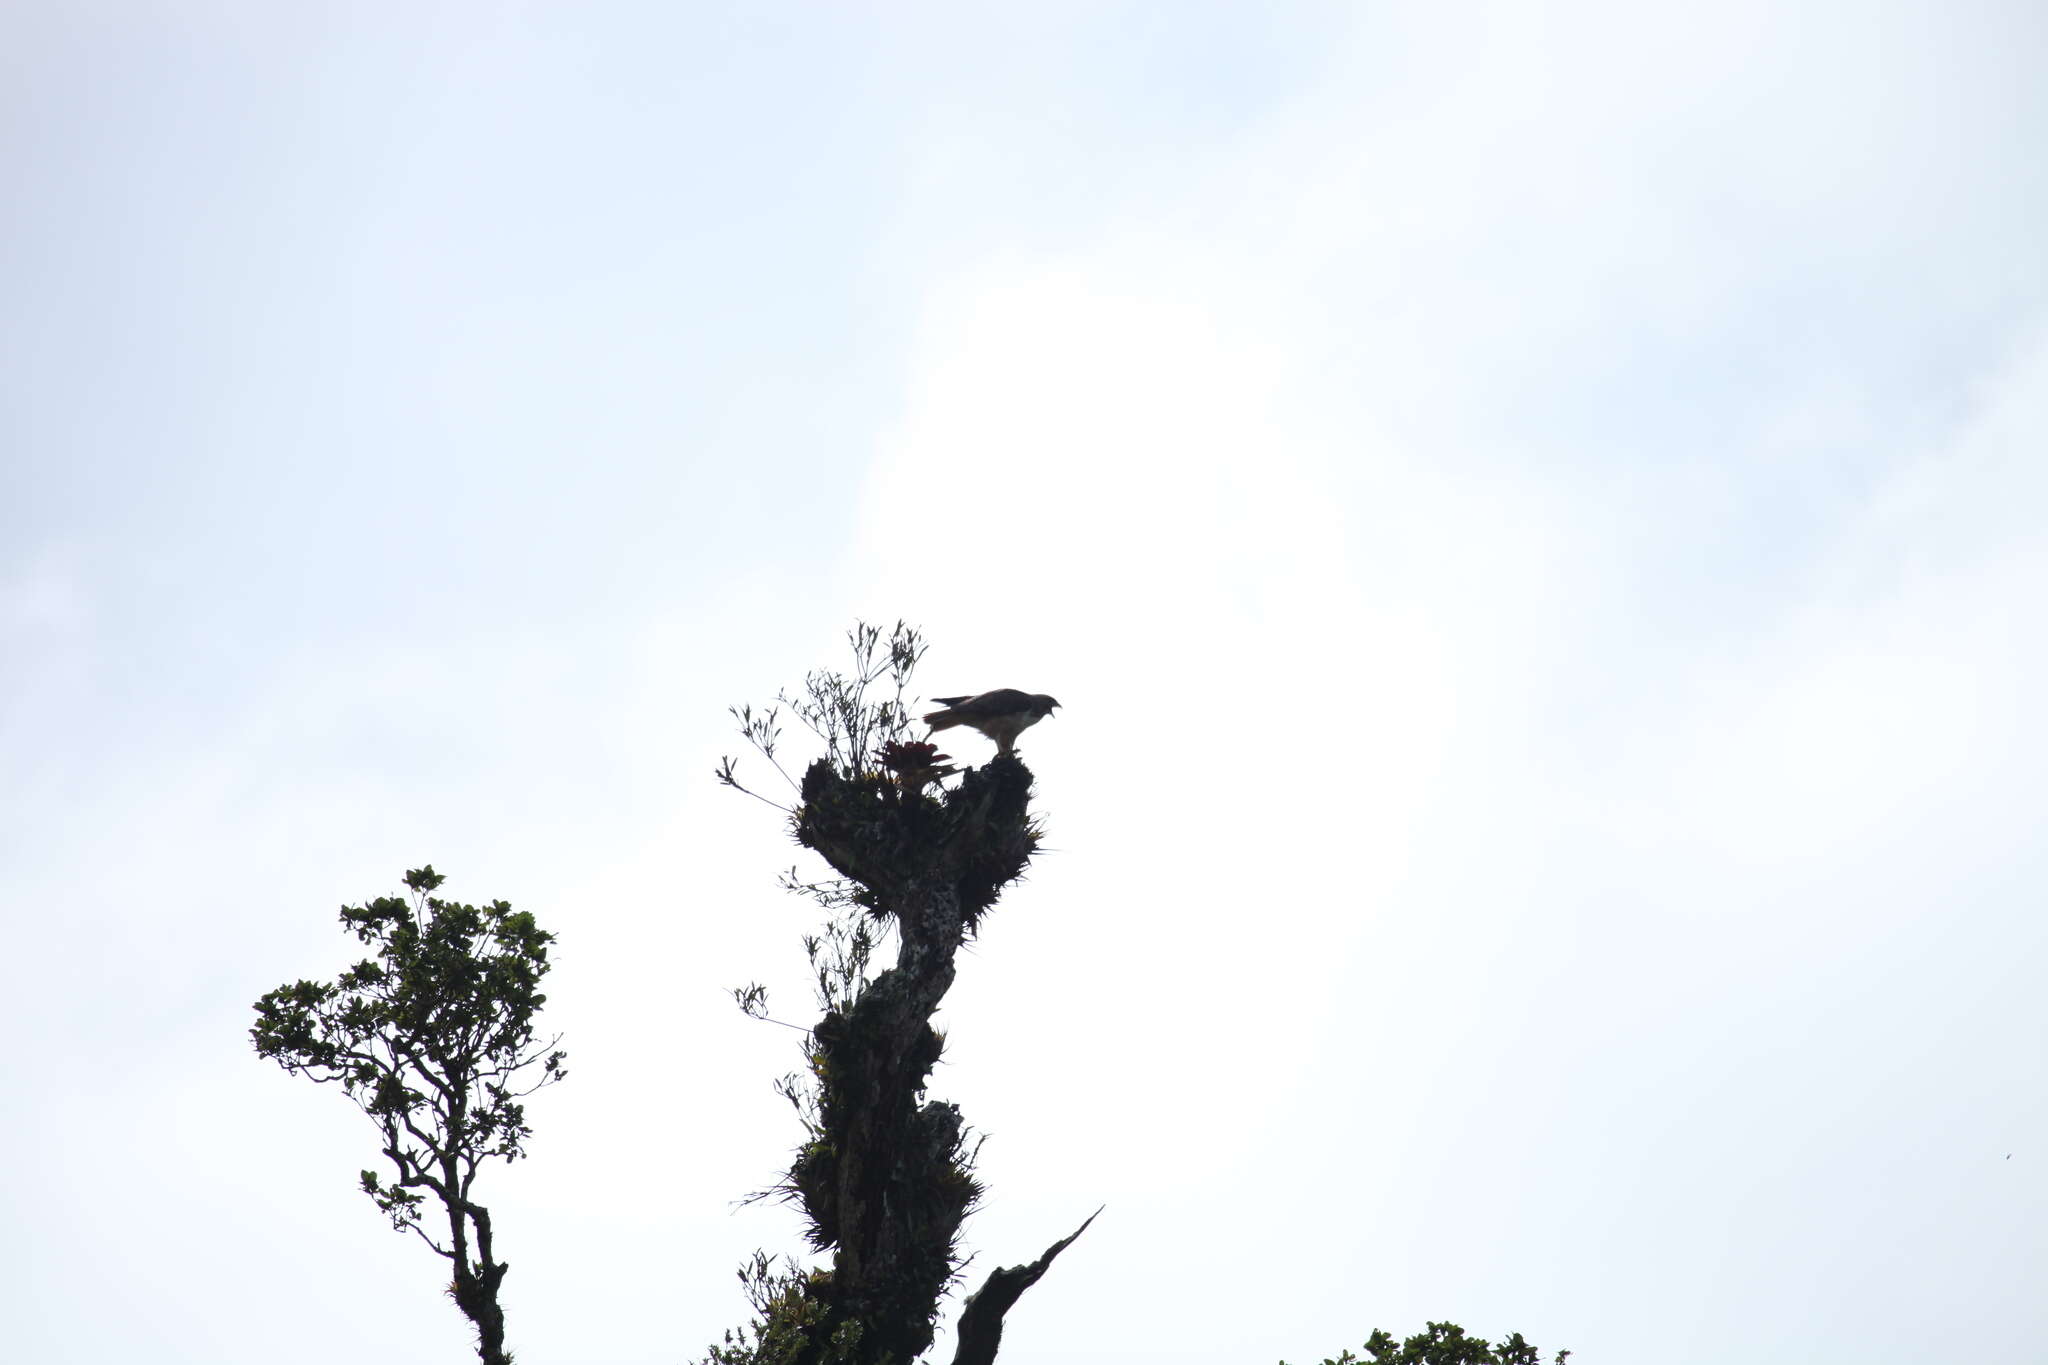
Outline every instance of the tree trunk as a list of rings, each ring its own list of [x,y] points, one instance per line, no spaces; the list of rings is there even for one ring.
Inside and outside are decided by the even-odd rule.
[[[846,1013],[828,1012],[813,1031],[813,1067],[819,1079],[820,1136],[799,1155],[789,1179],[810,1219],[814,1244],[838,1249],[830,1274],[813,1278],[806,1293],[817,1315],[797,1365],[907,1365],[931,1345],[938,1304],[957,1263],[955,1245],[961,1222],[979,1197],[956,1106],[923,1100],[928,1078],[942,1048],[928,1022],[954,980],[956,952],[1004,887],[1021,874],[1038,841],[1027,812],[1032,776],[1019,760],[1005,755],[972,772],[943,797],[907,792],[880,775],[847,779],[822,760],[806,771],[798,836],[862,889],[858,898],[872,915],[894,919],[901,939],[896,965],[873,980]]]
[[[478,1334],[478,1354],[482,1365],[511,1365],[511,1358],[504,1349],[505,1315],[496,1295],[508,1265],[485,1262],[474,1271],[458,1266],[455,1272],[452,1295],[461,1311],[471,1320]]]

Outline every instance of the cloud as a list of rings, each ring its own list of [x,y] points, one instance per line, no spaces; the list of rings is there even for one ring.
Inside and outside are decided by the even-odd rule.
[[[26,566],[10,578],[0,582],[0,630],[21,647],[37,637],[74,636],[84,633],[92,623],[90,598],[67,553],[46,545]]]
[[[957,1016],[958,1096],[1043,1166],[991,1167],[1012,1198],[1052,1198],[1103,1170],[1126,1189],[1223,1190],[1279,1169],[1369,1170],[1343,1192],[1344,1228],[1288,1223],[1289,1251],[1331,1271],[1286,1293],[1355,1313],[1357,1283],[1419,1318],[1473,1293],[1509,1314],[1567,1222],[1632,1245],[1695,1229],[1677,1256],[1709,1278],[1761,1235],[1793,1247],[1863,1219],[1840,1182],[1768,1175],[1825,1168],[1825,1145],[1881,1168],[1901,1123],[1878,1077],[1926,1052],[1990,1056],[2015,1007],[2010,973],[1987,979],[1985,1012],[1902,1033],[1881,1005],[1923,971],[1943,983],[2022,911],[2001,888],[2028,867],[2040,654],[2017,626],[2044,594],[2038,531],[2041,364],[2023,323],[2030,266],[2009,313],[1984,308],[2011,270],[2010,113],[1982,90],[1964,95],[1904,9],[1780,16],[1755,5],[1692,15],[1587,5],[1553,25],[1495,10],[1410,17],[1429,82],[1373,82],[1402,52],[1347,51],[1328,83],[1147,190],[1080,242],[1003,244],[928,287],[894,426],[879,439],[849,595],[925,622],[936,642],[930,686],[1050,688],[1068,707],[1026,739],[1061,850],[1017,895]],[[1648,1340],[1671,1311],[1652,1270],[1602,1261],[1601,1281],[1548,1281],[1514,1324],[1544,1335],[1568,1298],[1580,1347]],[[1143,1133],[1164,1114],[1199,1138],[1131,1163],[1105,1134]],[[1077,1006],[1005,1044],[998,1030],[1051,979]],[[1951,1125],[2008,1121],[1960,1092],[1925,1092]],[[1147,1223],[1166,1245],[1203,1238],[1164,1195]],[[1838,1059],[1828,1085],[1802,1080],[1801,1038]],[[1092,1064],[1104,1037],[1140,1040],[1129,1066]],[[1431,1229],[1485,1225],[1497,1260]],[[1050,1088],[1067,1102],[1052,1122],[1010,1097]],[[1745,1280],[1760,1313],[1789,1324],[1796,1312]],[[1025,1235],[994,1207],[976,1237]],[[1391,1252],[1356,1227],[1402,1229]],[[1756,1114],[1788,1136],[1767,1152]]]

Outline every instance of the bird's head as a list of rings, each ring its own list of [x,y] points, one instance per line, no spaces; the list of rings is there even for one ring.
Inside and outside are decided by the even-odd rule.
[[[1032,699],[1032,709],[1035,714],[1042,717],[1059,708],[1060,704],[1057,700],[1048,694],[1035,694]]]

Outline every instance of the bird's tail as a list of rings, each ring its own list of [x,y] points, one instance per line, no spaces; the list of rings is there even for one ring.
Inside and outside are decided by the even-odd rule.
[[[922,717],[923,722],[934,731],[955,727],[961,723],[960,718],[949,709],[928,713]]]

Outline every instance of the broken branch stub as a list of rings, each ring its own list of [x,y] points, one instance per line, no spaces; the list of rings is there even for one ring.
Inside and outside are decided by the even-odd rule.
[[[1085,1231],[1102,1210],[1098,1209],[1071,1234],[1050,1246],[1037,1260],[1025,1266],[996,1268],[980,1289],[966,1298],[960,1319],[953,1365],[992,1365],[1001,1341],[1004,1316],[1023,1293],[1041,1278],[1053,1260]]]

